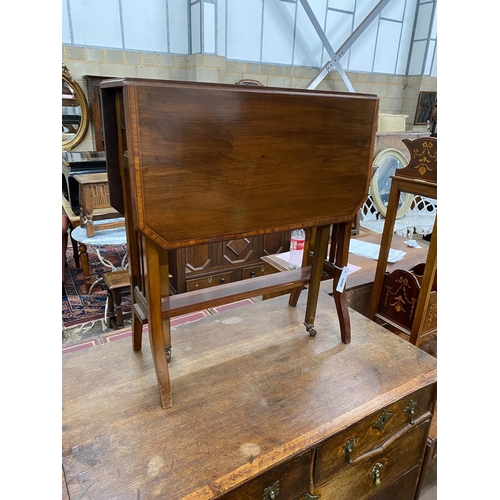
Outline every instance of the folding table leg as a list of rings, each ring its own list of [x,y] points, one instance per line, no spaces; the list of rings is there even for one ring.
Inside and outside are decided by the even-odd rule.
[[[351,328],[347,302],[346,290],[345,285],[341,291],[337,291],[337,287],[343,270],[348,264],[349,244],[352,224],[350,223],[342,223],[334,226],[334,232],[332,236],[332,244],[330,254],[330,260],[334,263],[333,284],[333,295],[340,323],[341,339],[344,344],[350,343],[351,339]]]
[[[315,336],[317,332],[314,327],[314,323],[320,287],[321,279],[323,271],[323,265],[327,250],[330,230],[330,225],[325,225],[317,228],[315,237],[313,259],[311,270],[311,275],[309,285],[304,325],[311,336]]]
[[[162,317],[161,291],[162,287],[161,282],[161,270],[159,253],[160,249],[157,244],[148,238],[144,238],[145,242],[146,292],[149,334],[153,360],[159,389],[162,408],[166,409],[172,406],[172,401],[167,358],[165,352],[164,323]]]

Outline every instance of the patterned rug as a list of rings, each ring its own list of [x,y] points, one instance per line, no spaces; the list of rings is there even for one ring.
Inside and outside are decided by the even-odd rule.
[[[67,266],[65,274],[65,284],[66,296],[62,296],[62,316],[63,324],[66,328],[81,324],[104,320],[107,297],[107,293],[101,285],[96,285],[90,295],[85,291],[83,271],[76,267],[73,254],[73,250],[70,244],[66,253]],[[119,267],[126,252],[126,246],[107,246],[101,248],[101,257]],[[101,263],[97,255],[92,249],[88,248],[91,284],[95,282],[103,273],[110,270]],[[122,298],[122,306],[124,314],[131,312],[131,304],[130,295]]]

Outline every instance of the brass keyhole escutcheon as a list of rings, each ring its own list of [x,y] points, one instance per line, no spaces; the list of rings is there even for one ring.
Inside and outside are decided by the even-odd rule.
[[[353,450],[354,450],[356,439],[356,437],[351,437],[344,443],[343,448],[343,452],[346,457],[347,462],[350,464],[353,462],[352,455]]]
[[[394,413],[388,412],[385,408],[382,413],[373,425],[373,427],[378,429],[382,432],[384,428],[388,421],[392,418],[393,414]]]
[[[208,283],[212,283],[212,278],[210,277],[207,279]]]
[[[414,425],[414,417],[415,409],[418,403],[414,400],[412,398],[403,412],[409,416],[409,421],[410,425]]]
[[[279,481],[276,481],[275,483],[268,487],[264,489],[263,496],[263,500],[275,500],[276,498],[279,494]]]
[[[383,467],[383,463],[376,463],[373,468],[370,474],[370,477],[375,480],[374,481],[375,486],[380,486],[381,483],[380,472]]]

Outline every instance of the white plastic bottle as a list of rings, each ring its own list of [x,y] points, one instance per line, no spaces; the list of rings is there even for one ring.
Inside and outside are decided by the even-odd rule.
[[[295,269],[301,267],[303,255],[305,239],[305,233],[304,229],[299,229],[292,231],[291,235],[290,244],[290,257],[289,262],[290,268]]]

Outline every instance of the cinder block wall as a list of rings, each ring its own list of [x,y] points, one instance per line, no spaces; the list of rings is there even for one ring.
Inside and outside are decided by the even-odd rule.
[[[173,80],[225,83],[233,84],[242,79],[254,79],[266,86],[290,88],[305,88],[320,73],[318,68],[293,67],[287,66],[250,63],[227,60],[223,57],[199,54],[183,56],[174,55],[88,48],[62,45],[62,61],[87,96],[86,84],[82,75],[118,77],[134,77]],[[437,91],[437,79],[433,77],[412,76],[408,77],[379,74],[347,72],[348,76],[356,92],[376,94],[380,99],[380,113],[407,114],[406,131],[426,131],[426,126],[413,126],[415,112],[420,91]],[[331,72],[316,88],[326,90],[347,91],[345,86],[338,72]],[[92,123],[86,137],[75,149],[82,151],[95,150]]]

